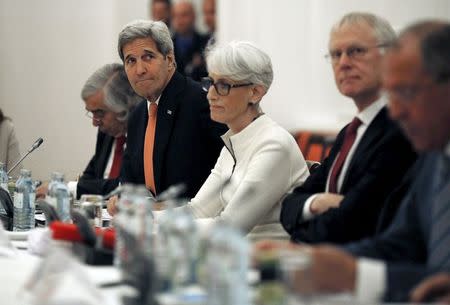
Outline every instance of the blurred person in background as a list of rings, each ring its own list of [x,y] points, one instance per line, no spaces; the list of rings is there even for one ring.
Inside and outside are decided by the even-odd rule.
[[[0,108],[0,161],[5,165],[7,172],[20,158],[19,144],[14,130],[14,126],[11,119],[3,114],[2,110]],[[17,177],[20,171],[21,165],[18,165],[9,175],[12,177]]]
[[[196,18],[194,6],[190,1],[184,0],[176,1],[172,6],[172,17],[171,22],[173,34],[172,36],[174,47],[177,69],[181,73],[197,81],[198,81],[207,74],[204,65],[203,52],[208,41],[208,36],[200,34],[195,27],[195,22]]]
[[[165,23],[170,30],[171,24],[170,26],[171,12],[171,1],[169,0],[150,0],[151,5],[150,9],[151,13],[151,19],[154,21],[161,21]]]

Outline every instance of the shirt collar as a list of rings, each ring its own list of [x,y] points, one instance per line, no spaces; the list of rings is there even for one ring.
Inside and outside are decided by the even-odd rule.
[[[387,103],[386,99],[383,96],[362,111],[357,114],[356,117],[358,117],[365,126],[369,125],[373,120],[376,116]]]
[[[227,147],[235,152],[243,149],[249,145],[255,138],[258,134],[262,132],[262,128],[272,122],[270,118],[266,115],[262,115],[257,119],[253,121],[241,131],[235,134],[230,130],[229,130],[223,135],[221,137],[224,143]]]
[[[161,97],[161,95],[160,95],[155,102],[158,106],[159,105],[159,101]],[[150,105],[151,102],[147,100],[147,109],[149,109]]]

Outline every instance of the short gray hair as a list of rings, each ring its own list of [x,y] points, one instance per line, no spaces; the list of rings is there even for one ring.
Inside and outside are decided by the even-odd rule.
[[[82,99],[85,101],[92,96],[102,90],[104,94],[104,103],[110,110],[116,113],[120,113],[122,115],[118,119],[126,120],[130,111],[143,99],[135,93],[130,84],[125,73],[123,65],[118,63],[113,63],[111,64],[106,64],[95,71],[88,79],[82,89],[81,94]]]
[[[351,25],[365,23],[372,29],[375,36],[377,40],[379,45],[386,46],[390,46],[395,41],[397,36],[394,30],[388,21],[376,15],[370,13],[362,12],[352,12],[345,15],[332,27],[331,31],[331,35],[340,29],[343,25]]]
[[[216,74],[230,79],[236,81],[246,81],[254,84],[263,86],[267,91],[270,87],[273,80],[273,72],[271,60],[267,54],[250,42],[242,41],[234,41],[226,45],[218,46],[214,46],[206,51],[206,59],[208,72]]]
[[[162,55],[166,56],[174,52],[174,47],[170,32],[167,26],[164,22],[160,21],[140,20],[135,20],[128,24],[123,28],[119,34],[118,43],[118,51],[120,58],[124,61],[123,47],[127,44],[137,39],[144,38],[148,38],[152,39],[155,43],[158,50]]]

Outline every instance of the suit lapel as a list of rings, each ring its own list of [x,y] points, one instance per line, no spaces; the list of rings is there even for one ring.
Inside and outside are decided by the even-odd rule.
[[[102,178],[103,178],[107,163],[111,154],[112,145],[114,140],[115,139],[111,136],[105,134],[104,141],[102,148],[101,154],[100,167],[98,167],[97,177]]]
[[[175,73],[163,92],[159,102],[158,109],[153,157],[153,164],[155,183],[156,191],[159,192],[161,184],[161,177],[163,168],[165,152],[167,148],[177,112],[181,99],[177,99],[177,95],[184,90],[186,79],[180,74],[176,72]]]
[[[368,127],[364,134],[355,151],[353,155],[346,173],[343,183],[341,191],[346,189],[348,181],[351,176],[350,173],[352,173],[356,165],[359,165],[361,160],[367,157],[367,151],[371,149],[380,138],[385,134],[385,130],[388,120],[386,107],[384,107],[376,116]]]

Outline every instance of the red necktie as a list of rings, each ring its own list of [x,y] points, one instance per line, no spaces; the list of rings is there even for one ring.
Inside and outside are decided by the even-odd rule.
[[[148,112],[149,114],[148,123],[145,136],[144,149],[144,165],[145,183],[148,188],[156,195],[155,183],[154,179],[153,166],[153,152],[155,133],[156,128],[157,112],[157,105],[155,102],[151,102],[149,108]]]
[[[337,182],[338,178],[348,154],[355,140],[358,127],[363,123],[361,122],[356,116],[346,129],[343,143],[338,157],[332,169],[329,182],[329,186],[328,191],[331,193],[337,193]]]
[[[116,143],[114,153],[113,160],[110,172],[108,177],[112,179],[116,178],[119,176],[120,172],[123,155],[124,148],[124,144],[126,140],[126,136],[121,136],[117,138],[116,139]]]

